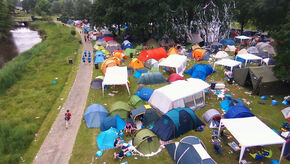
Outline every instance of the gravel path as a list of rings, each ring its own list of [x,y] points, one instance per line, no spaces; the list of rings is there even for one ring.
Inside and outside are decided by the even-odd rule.
[[[71,156],[76,137],[82,120],[83,112],[85,108],[86,103],[91,81],[93,69],[93,64],[88,64],[86,61],[86,64],[81,63],[79,67],[75,81],[65,102],[62,109],[58,115],[43,143],[33,162],[35,164],[68,164]],[[65,124],[64,115],[67,109],[69,109],[72,115],[71,124],[68,129],[65,128]],[[83,51],[90,51],[93,56],[93,50],[92,46],[90,42],[84,42],[84,38],[82,36],[83,47]],[[75,62],[79,62],[81,59],[74,61]],[[80,32],[80,29],[75,29],[79,32]]]

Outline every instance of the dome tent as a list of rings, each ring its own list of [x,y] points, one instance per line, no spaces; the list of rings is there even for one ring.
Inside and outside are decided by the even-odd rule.
[[[196,78],[201,79],[204,81],[206,80],[206,77],[215,72],[217,72],[210,66],[212,65],[206,64],[199,64],[195,65],[190,69],[185,72],[185,74],[187,74],[191,75],[192,78]]]
[[[118,133],[116,129],[115,128],[111,128],[107,130],[102,132],[98,135],[96,140],[97,142],[98,147],[100,150],[111,149],[109,148],[114,148],[114,142],[118,137]]]
[[[133,58],[129,64],[133,69],[137,69],[144,68],[143,62],[141,61],[137,58]]]
[[[84,117],[84,119],[88,128],[99,128],[104,119],[109,113],[102,105],[98,104],[91,104],[86,110],[83,117]]]
[[[101,124],[100,130],[103,131],[105,131],[111,128],[111,127],[116,128],[117,131],[120,131],[124,129],[126,124],[126,122],[118,115],[114,115],[116,116],[105,117],[102,123]]]
[[[127,50],[126,48],[124,52],[127,57],[130,57],[130,54],[132,54],[132,56],[136,56],[136,49],[127,48]]]
[[[101,51],[100,50],[96,52],[94,58],[94,64],[96,64],[101,63],[105,61],[105,54]]]
[[[118,66],[120,66],[120,60],[119,59],[114,57],[111,57],[107,59],[102,63],[101,68],[102,72],[105,74],[106,73],[106,69],[109,67]]]
[[[101,78],[98,78],[94,79],[91,83],[91,88],[96,90],[97,89],[102,89],[102,85],[103,79]]]
[[[154,91],[154,90],[149,88],[143,87],[139,87],[137,92],[135,94],[141,98],[143,100],[148,101],[153,93]]]
[[[121,50],[121,46],[117,41],[113,40],[109,41],[108,40],[106,47],[107,50],[111,52],[109,53],[112,53],[117,50]]]
[[[136,108],[142,105],[144,105],[144,103],[142,99],[137,95],[133,95],[132,97],[131,95],[130,101],[130,105]]]
[[[121,101],[116,101],[118,102],[113,103],[110,109],[110,116],[119,115],[121,118],[126,120],[128,118],[128,114],[130,110],[130,106],[126,103]]]
[[[160,143],[158,138],[153,132],[148,129],[143,129],[139,131],[133,139],[133,144],[139,152],[140,152],[144,155],[149,154],[156,152],[159,148],[160,147]]]
[[[131,111],[130,110],[130,115],[132,119],[135,125],[136,119],[137,121],[140,116],[143,116],[143,120],[142,122],[145,127],[147,127],[154,126],[157,121],[158,121],[160,117],[154,110],[150,105],[143,105],[139,107],[138,108]]]
[[[181,76],[181,75],[175,73],[171,74],[168,78],[168,81],[171,82],[173,82],[179,80],[185,80],[184,77]]]
[[[205,112],[202,116],[205,121],[207,122],[209,127],[212,128],[218,128],[221,117],[221,114],[215,109],[209,109],[209,110]]]
[[[250,117],[254,116],[248,108],[244,106],[235,106],[231,108],[226,112],[227,113],[223,116],[226,118],[239,118]]]
[[[147,61],[146,59],[145,65],[144,63],[145,67],[146,67],[150,69],[153,67],[157,67],[158,69],[158,61],[154,59],[148,59]]]

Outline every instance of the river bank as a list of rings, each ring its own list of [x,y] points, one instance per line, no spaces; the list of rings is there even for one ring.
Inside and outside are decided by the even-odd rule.
[[[0,123],[0,163],[19,163],[19,161],[30,161],[22,157],[31,145],[35,145],[36,141],[40,142],[42,137],[46,135],[58,112],[58,107],[63,103],[63,99],[67,96],[70,87],[73,82],[79,62],[73,62],[78,64],[68,64],[68,59],[71,58],[75,61],[80,61],[78,60],[80,54],[79,50],[80,44],[78,43],[79,37],[72,36],[70,33],[71,29],[51,22],[35,22],[31,24],[34,25],[39,29],[45,31],[47,37],[44,41],[31,49],[14,58],[14,60],[8,63],[0,71],[0,101],[1,107],[0,116],[1,114]],[[45,122],[45,128],[40,129],[44,124]],[[55,80],[55,84],[51,83]]]

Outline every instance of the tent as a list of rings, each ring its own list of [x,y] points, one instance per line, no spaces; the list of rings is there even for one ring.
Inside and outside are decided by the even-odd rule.
[[[273,66],[262,66],[258,67],[254,67],[239,69],[234,69],[233,74],[234,81],[239,85],[252,88],[258,95],[266,95],[277,94],[290,93],[290,84],[284,81],[282,81],[276,78],[273,71]],[[259,81],[260,78],[262,78],[260,82]]]
[[[265,52],[265,51],[269,53],[270,54],[276,54],[275,50],[272,45],[271,45],[268,43],[260,42],[256,44],[257,49],[258,47],[259,52]]]
[[[84,117],[84,119],[88,128],[99,128],[104,119],[109,113],[102,105],[98,104],[91,104],[86,110],[83,117]]]
[[[178,74],[174,73],[172,74],[168,77],[168,81],[171,82],[173,82],[179,80],[185,80],[184,77],[183,77]]]
[[[142,84],[146,85],[157,84],[166,82],[166,80],[160,72],[150,72],[146,73],[142,74],[142,75],[137,81],[138,84]]]
[[[217,55],[214,55],[214,58],[218,59],[227,58],[229,56],[228,53],[227,53],[224,51],[219,51],[215,54]]]
[[[102,87],[103,79],[99,78],[94,79],[91,83],[91,88],[95,90],[98,89],[102,89]]]
[[[149,88],[143,87],[139,87],[137,92],[135,94],[141,98],[143,100],[148,101],[153,93],[154,91],[154,90]]]
[[[201,49],[201,48],[198,44],[194,44],[191,48],[194,52],[195,49]]]
[[[226,67],[229,67],[232,72],[234,70],[232,69],[238,66],[240,68],[242,67],[242,63],[241,62],[229,59],[223,59],[216,61],[214,64],[214,70],[217,64],[218,65],[222,65]]]
[[[210,49],[213,50],[217,51],[218,50],[222,48],[223,46],[224,45],[218,42],[214,42],[210,45]]]
[[[102,150],[113,148],[114,148],[114,142],[118,137],[118,133],[116,129],[115,128],[111,128],[107,130],[100,133],[97,137],[96,141],[99,149]]]
[[[144,105],[144,103],[142,99],[138,96],[137,95],[133,95],[132,97],[131,95],[130,101],[130,105],[136,108],[142,105]]]
[[[94,49],[97,51],[105,49],[104,46],[100,45],[96,45],[95,44]]]
[[[159,67],[166,67],[175,68],[177,74],[182,75],[186,67],[187,57],[182,55],[170,55],[159,63]]]
[[[153,67],[158,67],[158,61],[154,59],[150,59],[146,60],[146,61],[144,65],[146,67],[150,69]]]
[[[130,116],[135,124],[137,119],[138,121],[139,117],[143,117],[142,124],[143,122],[144,127],[147,127],[154,126],[156,122],[157,122],[160,117],[155,111],[156,110],[152,109],[150,105],[143,105],[134,110],[130,111]]]
[[[234,46],[235,45],[235,41],[232,39],[224,39],[219,42],[225,46],[228,45],[230,45]]]
[[[220,121],[221,117],[221,114],[215,109],[210,109],[206,111],[202,116],[202,117],[206,122],[207,123],[208,123],[209,128],[218,128],[219,126]]]
[[[145,46],[149,49],[156,49],[160,47],[159,43],[155,40],[155,39],[151,38],[145,43]]]
[[[239,161],[239,163],[240,163],[243,157],[246,148],[258,146],[262,146],[278,144],[283,144],[282,150],[281,152],[280,161],[281,161],[285,146],[286,141],[282,138],[264,123],[259,119],[256,117],[248,117],[246,118],[225,119],[221,119],[221,122],[219,128],[219,132],[218,136],[219,136],[221,127],[221,125],[224,125],[227,129],[239,143],[241,146]]]
[[[239,118],[250,117],[254,116],[248,108],[244,106],[234,106],[228,110],[224,116],[226,118]]]
[[[241,62],[245,63],[245,67],[249,61],[259,61],[262,65],[262,58],[258,56],[251,54],[239,54],[236,56],[236,60],[238,61],[242,61]]]
[[[290,139],[287,139],[286,142],[285,148],[283,154],[284,158],[288,160],[290,160]]]
[[[204,124],[195,114],[195,112],[191,109],[186,107],[184,108],[176,108],[172,110],[171,110],[165,114],[157,121],[155,125],[152,129],[153,132],[159,136],[163,141],[167,141],[176,138],[185,133],[193,129],[195,129]]]
[[[244,48],[240,50],[239,50],[238,54],[248,54],[247,50]]]
[[[142,74],[146,73],[149,71],[146,69],[137,69],[133,76],[138,79],[142,76]]]
[[[139,131],[133,139],[133,144],[139,152],[140,152],[144,155],[154,153],[159,149],[160,145],[159,139],[158,138],[153,132],[148,129],[143,129]]]
[[[114,115],[116,116],[105,117],[102,123],[101,124],[100,130],[103,131],[105,131],[111,128],[111,127],[116,128],[117,131],[120,131],[124,129],[125,127],[126,122],[118,115]]]
[[[227,45],[225,49],[225,51],[234,52],[236,49],[237,48],[233,45],[234,46],[228,45]]]
[[[205,95],[204,90],[210,87],[211,86],[207,83],[199,79],[190,78],[185,81],[186,80],[181,80],[175,81],[175,82],[155,90],[154,91],[148,102],[152,107],[159,110],[163,114],[167,112],[172,109],[179,107],[188,107],[197,109],[203,107],[205,104]]]
[[[166,148],[168,152],[175,164],[188,164],[192,163],[201,164],[216,164],[216,163],[210,156],[207,152],[205,147],[201,140],[197,137],[191,136],[186,136],[178,142],[172,143],[165,145]]]
[[[205,49],[196,49],[192,51],[192,57],[198,61],[201,61],[203,58],[203,56],[206,51]]]
[[[258,54],[259,52],[259,50],[254,46],[252,46],[248,48],[247,51],[249,54]]]
[[[201,79],[205,81],[206,79],[206,77],[215,72],[211,66],[212,65],[206,64],[197,64],[195,65],[190,69],[185,72],[185,74],[187,74],[191,75],[192,78],[196,78]]]
[[[114,41],[114,38],[112,37],[102,37],[101,39],[107,42],[112,41]]]
[[[281,111],[283,115],[285,118],[286,119],[290,119],[290,107],[287,107],[282,110]]]
[[[239,36],[234,37],[239,40],[240,40],[241,43],[243,40],[248,40],[252,38],[247,36],[241,35]]]
[[[165,49],[161,47],[161,48],[152,49],[146,50],[141,51],[141,52],[138,58],[140,60],[143,62],[148,61],[146,60],[151,59],[160,60],[162,58],[166,58],[167,56],[166,50]]]
[[[102,51],[98,51],[95,53],[94,60],[94,64],[96,64],[101,63],[105,61],[105,55]]]
[[[174,54],[179,54],[179,52],[175,47],[171,47],[168,51],[168,56]]]
[[[102,49],[101,51],[106,55],[108,56],[112,54],[106,49]]]
[[[134,49],[134,48],[130,41],[126,40],[124,40],[121,46],[121,48],[125,50],[125,49],[130,48],[130,49]]]
[[[104,95],[104,89],[105,85],[125,85],[128,91],[128,92],[130,96],[130,93],[128,83],[128,76],[127,67],[121,67],[115,66],[113,67],[108,67],[102,84],[103,97]]]
[[[116,50],[113,52],[113,56],[117,58],[119,58],[119,59],[121,62],[123,58],[124,59],[125,58],[126,60],[127,56],[125,56],[125,53],[124,55],[123,50]]]
[[[111,52],[109,53],[112,53],[116,50],[121,50],[121,46],[117,41],[113,40],[109,41],[108,40],[106,47],[107,50]]]
[[[231,108],[235,106],[244,106],[243,101],[240,99],[236,99],[228,98],[226,99],[221,102],[220,101],[220,105],[223,111],[224,110],[226,112]]]
[[[120,101],[116,101],[118,102],[113,103],[110,109],[110,116],[119,115],[121,118],[126,120],[128,117],[128,115],[130,111],[130,107],[127,103]]]
[[[132,55],[132,57],[136,56],[136,49],[127,48],[127,50],[126,48],[124,52],[127,57],[130,57],[131,55],[129,54],[133,54]]]
[[[114,57],[111,57],[107,59],[102,63],[101,68],[102,71],[105,75],[107,68],[115,66],[120,66],[120,60],[119,59]]]
[[[94,47],[98,46],[102,46],[105,47],[106,45],[106,41],[101,39],[100,39],[98,40],[97,40]]]
[[[129,64],[133,69],[137,69],[144,68],[143,62],[141,61],[137,58],[133,58]]]

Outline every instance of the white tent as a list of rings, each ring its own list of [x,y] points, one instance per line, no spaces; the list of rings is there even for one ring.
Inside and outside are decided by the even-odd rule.
[[[276,54],[274,47],[268,43],[260,42],[258,43],[257,43],[256,47],[258,48],[259,52],[265,52],[265,51],[269,53],[270,54]]]
[[[242,63],[241,62],[229,59],[222,59],[214,63],[214,70],[216,65],[221,65],[226,66],[231,68],[231,72],[235,66],[239,66],[241,68]]]
[[[225,51],[235,52],[236,48],[234,45],[227,45],[225,49]]]
[[[242,40],[251,39],[251,37],[247,37],[247,36],[242,35],[240,36],[236,36],[235,38]]]
[[[241,150],[239,160],[239,164],[241,161],[246,148],[249,147],[261,146],[279,144],[283,144],[282,153],[281,151],[280,162],[282,157],[285,146],[286,141],[265,124],[259,119],[258,118],[254,116],[254,117],[239,118],[229,119],[221,119],[220,125],[219,128],[219,133],[220,135],[221,125],[224,125],[227,129],[241,145]]]
[[[286,119],[288,119],[290,116],[290,107],[287,107],[282,110],[281,111],[285,118]]]
[[[129,94],[130,96],[130,93],[128,85],[128,78],[127,67],[121,67],[115,66],[113,67],[109,67],[106,69],[106,73],[102,84],[103,97],[104,95],[104,86],[107,85],[126,85]]]
[[[229,56],[227,52],[223,51],[219,51],[215,54],[217,55],[214,55],[214,58],[219,59],[225,58]]]
[[[202,80],[200,79],[190,78],[186,80],[179,80],[172,83],[168,85],[155,90],[149,100],[148,103],[159,110],[159,111],[163,113],[163,114],[174,108],[181,107],[185,107],[185,106],[193,108],[197,108],[201,107],[205,105],[205,97],[204,90],[210,87],[210,85]]]
[[[260,60],[260,61],[262,65],[262,58],[258,56],[251,54],[238,54],[236,57],[236,61],[238,57],[243,59],[247,61],[245,61],[245,67],[247,65],[248,61],[255,60]]]
[[[176,73],[180,75],[182,75],[186,67],[187,57],[182,55],[170,55],[159,63],[159,67],[163,66],[166,67],[171,67],[176,69]]]

